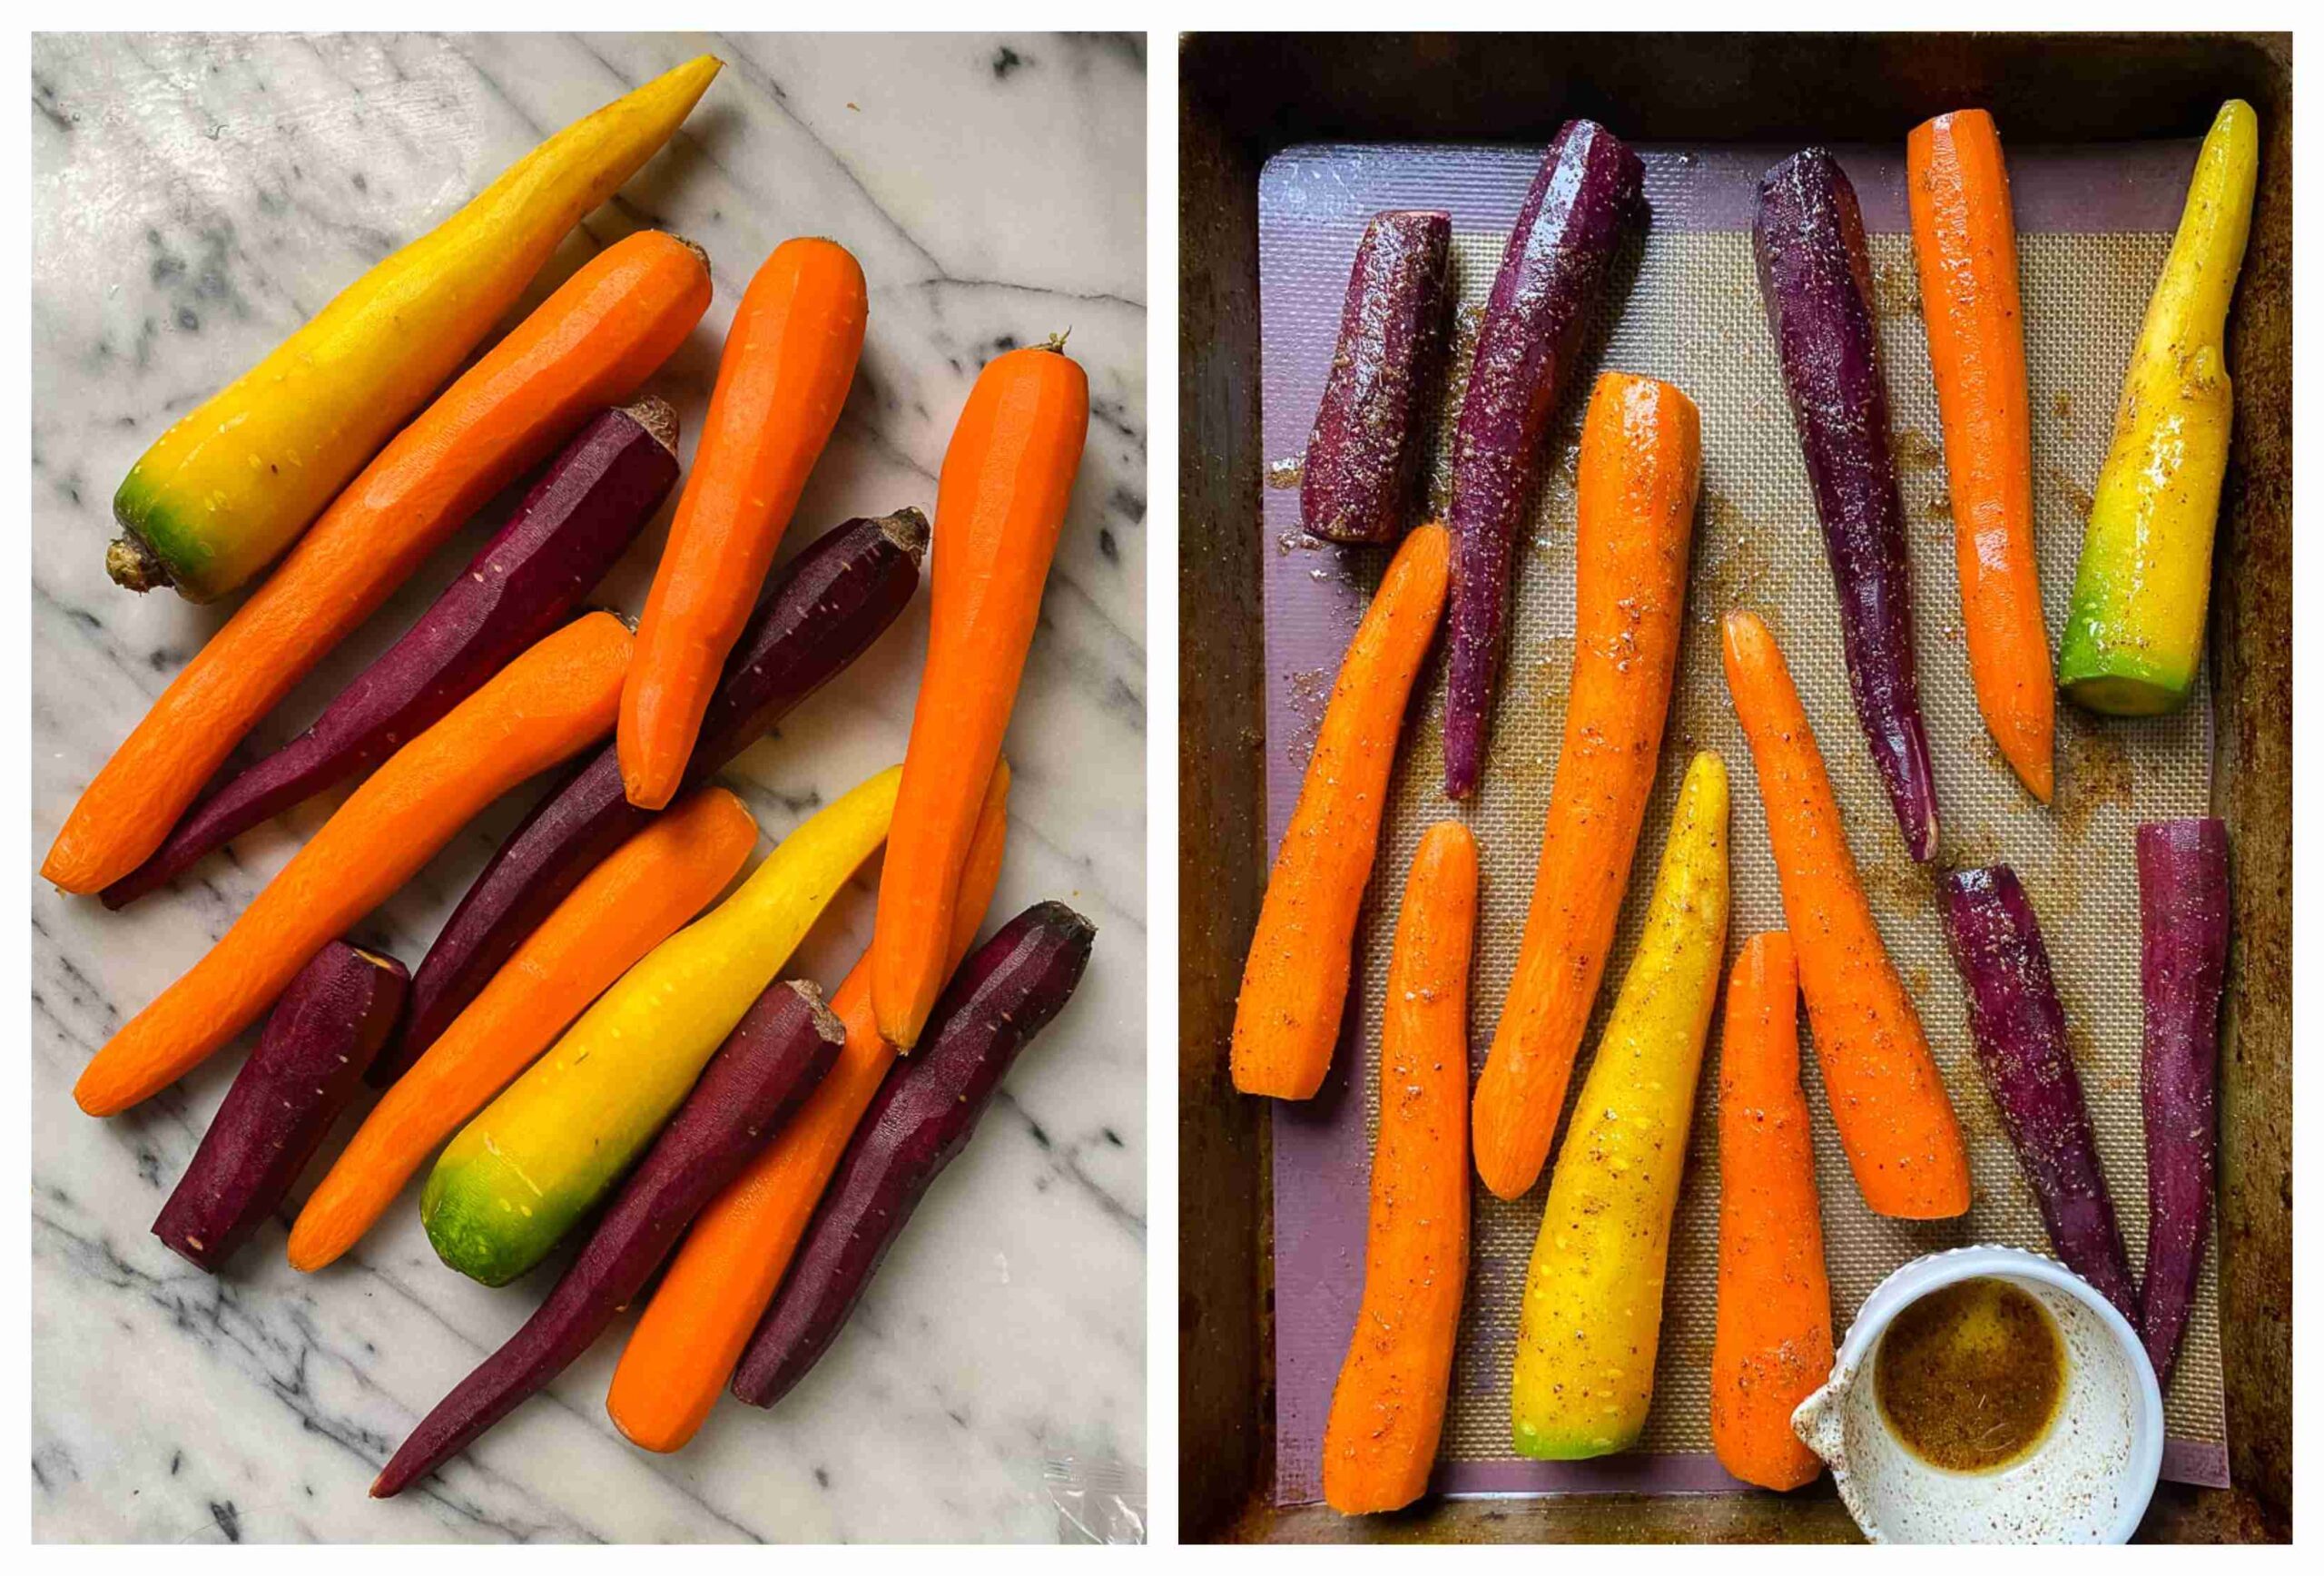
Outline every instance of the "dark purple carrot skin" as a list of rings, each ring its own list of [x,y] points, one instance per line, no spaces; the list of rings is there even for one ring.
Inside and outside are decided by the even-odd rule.
[[[879,519],[852,518],[815,541],[787,565],[740,636],[704,716],[684,782],[690,789],[720,770],[829,680],[852,664],[897,618],[915,593],[929,527],[918,511],[909,508]],[[374,1082],[392,1082],[448,1028],[525,939],[592,869],[653,817],[626,802],[614,747],[610,744],[541,802],[495,852],[436,938],[416,975],[413,1007],[399,1043],[375,1070]]]
[[[1760,182],[1754,231],[1755,252],[1763,302],[1825,537],[1840,606],[1844,656],[1858,718],[1912,858],[1925,862],[1937,852],[1939,826],[1928,745],[1918,696],[1905,527],[1890,440],[1889,409],[1878,365],[1870,265],[1854,188],[1828,152],[1812,147],[1775,166]]]
[[[1506,246],[1479,332],[1476,354],[1455,432],[1450,518],[1452,542],[1444,792],[1455,800],[1469,798],[1480,776],[1504,641],[1513,536],[1538,488],[1546,431],[1606,276],[1629,227],[1643,212],[1641,161],[1611,133],[1587,119],[1567,122],[1552,141]]]
[[[893,1068],[868,1108],[797,1249],[792,1266],[735,1370],[731,1392],[749,1405],[772,1406],[804,1376],[835,1337],[931,1182],[963,1148],[1019,1051],[1065,1007],[1084,971],[1094,941],[1095,926],[1060,902],[1037,903],[1001,928],[951,979],[914,1054]]]
[[[361,776],[435,722],[565,619],[623,556],[668,494],[677,477],[675,411],[652,398],[600,414],[556,458],[506,524],[403,636],[350,683],[303,734],[235,775],[193,809],[147,862],[101,893],[105,906],[114,910],[164,883],[241,833],[341,782]]]
[[[2149,1219],[2140,1330],[2159,1380],[2168,1383],[2193,1301],[2213,1190],[2220,1014],[2230,938],[2229,849],[2225,822],[2207,817],[2144,823],[2136,832],[2142,918],[2142,982],[2145,1010],[2142,1089],[2147,1158]]]
[[[361,1086],[363,1073],[389,1039],[406,1000],[409,978],[400,961],[336,941],[322,950],[294,979],[275,1006],[255,1049],[237,1075],[187,1169],[152,1227],[162,1243],[198,1267],[214,1275],[286,1197],[336,1120]]]
[[[372,1497],[389,1498],[440,1467],[578,1358],[646,1284],[700,1209],[734,1177],[769,1134],[778,1129],[831,1069],[844,1039],[844,1029],[812,983],[781,981],[770,986],[710,1061],[697,1084],[620,1190],[576,1259],[526,1325],[445,1397],[390,1458],[371,1488]]]
[[[1449,301],[1451,218],[1446,212],[1405,211],[1378,213],[1371,220],[1356,252],[1334,359],[1302,469],[1302,506],[1304,528],[1318,537],[1343,543],[1392,545],[1401,537],[1413,508],[1421,445],[1442,367]]]
[[[2093,1131],[2067,1040],[2064,1017],[2033,908],[2014,872],[2006,865],[1952,872],[1944,880],[1944,919],[1948,947],[1967,990],[1972,1034],[1981,1069],[2036,1200],[2057,1256],[2135,1323],[2138,1295],[2097,1152]]]

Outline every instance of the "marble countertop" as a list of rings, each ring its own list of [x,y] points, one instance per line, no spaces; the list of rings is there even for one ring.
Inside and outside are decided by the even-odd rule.
[[[365,1497],[373,1473],[418,1417],[528,1315],[546,1278],[488,1291],[441,1266],[422,1235],[413,1190],[345,1262],[311,1277],[290,1270],[272,1225],[216,1280],[164,1250],[148,1229],[240,1062],[239,1049],[123,1118],[84,1118],[68,1091],[94,1048],[201,954],[341,796],[302,807],[120,915],[31,882],[31,1526],[41,1540],[1055,1540],[1049,1463],[1142,1470],[1145,1461],[1145,52],[1137,38],[582,36],[36,36],[32,44],[32,846],[35,864],[81,787],[225,610],[116,589],[103,570],[113,488],[147,443],[389,250],[431,227],[542,136],[697,52],[728,64],[675,143],[559,251],[550,281],[632,228],[659,224],[708,249],[717,293],[705,321],[649,386],[678,405],[690,456],[733,306],[760,260],[790,234],[826,233],[855,251],[871,281],[871,328],[849,405],[802,503],[787,548],[850,516],[931,506],[947,434],[978,368],[998,350],[1066,329],[1092,384],[1090,438],[1008,746],[1017,778],[997,920],[1041,897],[1063,898],[1097,921],[1097,951],[1080,994],[1018,1065],[972,1144],[931,1193],[839,1343],[775,1413],[724,1404],[688,1450],[663,1458],[631,1448],[606,1419],[602,1397],[628,1322],[439,1476],[394,1502]],[[924,645],[926,594],[877,648],[725,773],[773,836],[902,752]],[[358,932],[415,966],[451,904],[537,789],[490,810]],[[413,619],[489,531],[487,510],[277,712],[252,743],[278,745]],[[869,879],[811,937],[797,970],[832,985],[869,935]],[[667,507],[600,596],[635,610],[664,539]]]

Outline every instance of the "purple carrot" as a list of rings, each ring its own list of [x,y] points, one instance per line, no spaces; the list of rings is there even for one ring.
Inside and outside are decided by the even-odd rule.
[[[1933,859],[1939,842],[1937,806],[1917,688],[1905,527],[1890,441],[1889,409],[1878,365],[1870,265],[1856,192],[1829,152],[1811,147],[1775,167],[1760,182],[1753,237],[1761,295],[1819,517],[1839,604],[1843,650],[1856,710],[1910,853],[1918,862]]]
[[[928,538],[927,521],[909,507],[881,519],[852,518],[809,546],[786,566],[737,640],[699,730],[681,793],[709,778],[868,649],[912,598]],[[375,1069],[374,1082],[392,1082],[448,1027],[523,941],[596,864],[653,817],[625,799],[615,747],[609,744],[540,803],[497,851],[439,932],[416,973],[412,1012],[399,1044]]]
[[[373,1498],[392,1497],[459,1453],[581,1355],[645,1285],[694,1216],[728,1184],[830,1069],[844,1039],[843,1028],[812,984],[782,980],[770,987],[714,1057],[686,1099],[620,1190],[577,1256],[527,1324],[437,1405],[390,1459],[370,1489]]]
[[[1063,1008],[1080,979],[1094,942],[1094,926],[1064,904],[1039,902],[1000,929],[954,976],[930,1019],[915,1053],[891,1069],[862,1118],[795,1253],[791,1269],[736,1367],[731,1391],[750,1405],[771,1406],[803,1378],[834,1339],[931,1182],[965,1146],[1017,1054]]]
[[[231,839],[340,783],[364,775],[561,623],[622,557],[670,490],[677,476],[675,413],[665,401],[650,398],[596,417],[558,456],[503,527],[402,637],[345,687],[303,734],[238,773],[194,808],[146,862],[103,891],[103,904],[113,910],[165,883]]]
[[[2100,1161],[2087,1107],[2066,1039],[2064,1016],[2033,909],[2012,869],[1997,866],[1953,872],[1944,879],[1944,917],[1947,945],[1967,989],[1971,1030],[1980,1066],[2036,1201],[2057,1256],[2135,1323],[2138,1295]]]
[[[1305,458],[1302,478],[1303,523],[1309,533],[1336,542],[1392,545],[1402,536],[1413,507],[1420,450],[1442,366],[1450,275],[1451,218],[1442,212],[1388,212],[1374,216],[1356,251],[1334,359]]]
[[[1450,519],[1452,539],[1444,792],[1454,800],[1470,797],[1479,778],[1504,641],[1513,536],[1538,488],[1546,429],[1581,346],[1581,335],[1628,227],[1643,211],[1641,163],[1611,132],[1586,119],[1566,122],[1551,144],[1506,246],[1479,333],[1475,358],[1455,433]]]
[[[2142,983],[2145,1012],[2142,1081],[2150,1214],[2140,1331],[2159,1380],[2168,1383],[2193,1301],[2213,1189],[2220,1013],[2230,939],[2228,838],[2223,821],[2206,817],[2141,824],[2136,835],[2142,918]]]
[[[180,1182],[152,1226],[156,1237],[195,1266],[214,1275],[286,1197],[335,1121],[361,1086],[363,1073],[389,1038],[406,999],[409,978],[400,961],[335,941],[321,950],[294,978],[270,1015],[259,1044],[238,1073]]]

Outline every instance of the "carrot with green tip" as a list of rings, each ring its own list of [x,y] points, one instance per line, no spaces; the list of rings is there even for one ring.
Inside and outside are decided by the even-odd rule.
[[[754,849],[759,829],[742,802],[724,788],[701,789],[633,836],[595,870],[549,914],[451,1026],[386,1090],[305,1204],[289,1236],[288,1259],[300,1271],[320,1270],[345,1254],[383,1214],[433,1151],[545,1050],[584,1009],[649,951],[686,922],[725,888]]]
[[[126,876],[154,852],[243,737],[402,584],[454,530],[504,488],[549,455],[603,406],[622,400],[666,360],[700,320],[711,299],[710,271],[700,250],[665,233],[639,231],[595,257],[477,362],[379,454],[179,674],[80,795],[43,863],[43,876],[68,892],[94,893]]]
[[[442,388],[520,296],[573,227],[611,195],[673,136],[722,66],[705,54],[678,66],[548,138],[434,230],[398,250],[332,299],[256,366],[174,423],[133,466],[113,499],[123,534],[107,551],[107,570],[118,583],[141,593],[168,584],[193,602],[211,602],[250,582],[286,549],[407,419]]]
[[[2177,234],[2152,297],[2125,378],[2112,442],[2094,490],[2058,664],[2059,685],[2074,703],[2097,713],[2138,716],[2174,710],[2184,704],[2201,658],[2215,530],[2233,419],[2233,395],[2226,361],[2226,322],[2249,236],[2260,153],[2257,116],[2250,104],[2234,99],[2221,107],[2201,149]]]

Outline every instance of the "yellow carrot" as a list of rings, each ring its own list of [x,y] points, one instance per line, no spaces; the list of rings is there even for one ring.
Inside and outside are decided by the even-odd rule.
[[[887,837],[901,773],[891,767],[825,807],[789,836],[723,904],[649,953],[448,1146],[422,1193],[422,1221],[444,1262],[487,1285],[500,1285],[538,1263],[615,1183],[685,1096],[706,1062],[769,984],[833,897]]]
[[[331,300],[261,362],[173,424],[130,470],[113,502],[123,534],[108,550],[108,572],[134,590],[172,584],[192,601],[207,602],[246,584],[285,549],[406,419],[440,389],[518,298],[566,235],[668,142],[721,67],[707,54],[691,60],[551,136],[437,228],[388,257]]]
[[[1521,1305],[1512,1397],[1513,1442],[1518,1453],[1540,1459],[1577,1460],[1627,1449],[1644,1428],[1651,1397],[1669,1238],[1708,1029],[1718,985],[1728,911],[1728,776],[1719,755],[1697,754],[1684,781],[1640,942],[1578,1099],[1571,1128],[1556,1161]]]

